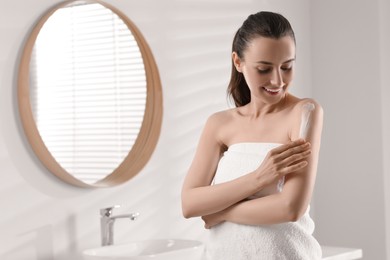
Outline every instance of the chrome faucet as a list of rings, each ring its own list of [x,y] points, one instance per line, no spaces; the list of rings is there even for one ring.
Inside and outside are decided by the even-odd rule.
[[[116,206],[100,209],[101,221],[101,240],[102,246],[112,245],[114,240],[113,237],[114,234],[113,229],[114,224],[116,219],[121,218],[127,218],[131,220],[136,220],[139,215],[139,213],[134,213],[117,215],[113,216],[113,212],[114,208],[118,208],[121,206],[119,205],[114,205]]]

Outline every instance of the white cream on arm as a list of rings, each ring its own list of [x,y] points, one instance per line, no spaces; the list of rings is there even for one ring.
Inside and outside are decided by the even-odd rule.
[[[300,127],[299,138],[301,138],[306,139],[307,135],[307,132],[310,126],[310,120],[311,114],[315,107],[316,106],[312,103],[308,103],[303,106],[301,118],[301,123]]]
[[[312,103],[307,103],[303,105],[302,111],[300,128],[299,137],[300,138],[306,139],[308,130],[310,126],[310,120],[311,114],[315,107],[316,106]],[[278,181],[277,188],[278,192],[280,192],[282,191],[285,180],[285,177],[283,177]]]

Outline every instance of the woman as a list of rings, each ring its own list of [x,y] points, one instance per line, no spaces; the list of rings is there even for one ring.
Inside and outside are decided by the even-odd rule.
[[[210,232],[207,253],[210,259],[217,260],[270,259],[301,259],[313,260],[321,258],[321,248],[313,236],[314,224],[309,215],[309,206],[315,182],[322,127],[322,108],[315,100],[298,98],[288,92],[293,77],[295,58],[295,36],[290,24],[282,15],[270,12],[259,12],[248,17],[234,37],[232,52],[232,73],[228,91],[237,107],[211,115],[206,123],[193,161],[183,185],[182,196],[183,215],[187,218],[201,216]]]

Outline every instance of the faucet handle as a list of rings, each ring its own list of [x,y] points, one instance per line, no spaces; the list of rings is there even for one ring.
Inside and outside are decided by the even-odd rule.
[[[110,217],[112,214],[112,210],[113,212],[114,208],[120,208],[120,205],[113,205],[115,206],[100,209],[100,215],[103,216]]]

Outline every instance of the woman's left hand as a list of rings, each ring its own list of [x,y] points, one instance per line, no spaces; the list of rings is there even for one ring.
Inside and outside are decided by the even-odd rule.
[[[223,222],[224,222],[223,215],[223,211],[221,211],[209,215],[203,216],[202,215],[202,219],[205,223],[204,227],[207,229],[209,229]]]

